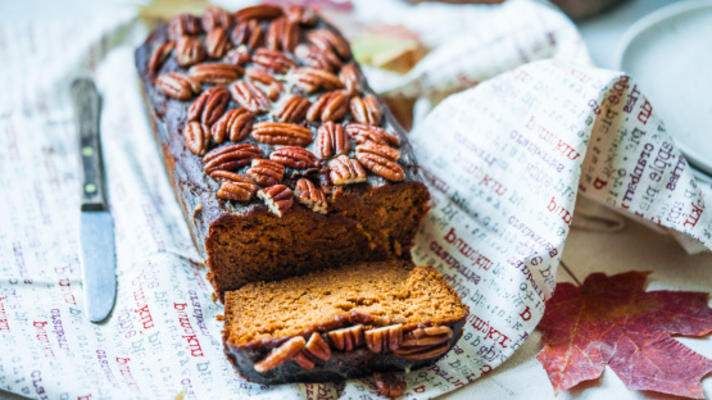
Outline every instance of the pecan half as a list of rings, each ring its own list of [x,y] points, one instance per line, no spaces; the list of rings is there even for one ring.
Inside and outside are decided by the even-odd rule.
[[[187,117],[188,121],[199,121],[209,126],[220,118],[228,104],[230,99],[230,95],[224,87],[220,86],[215,86],[203,91],[194,101],[187,112]]]
[[[349,44],[345,39],[329,29],[317,29],[310,31],[307,35],[307,40],[319,48],[325,51],[332,51],[332,48],[342,59],[348,59],[351,55]]]
[[[229,12],[222,8],[214,5],[208,5],[205,9],[202,15],[201,20],[202,26],[205,31],[209,31],[214,28],[219,27],[227,29],[232,25],[232,16]]]
[[[417,328],[405,334],[403,339],[402,346],[408,347],[415,346],[428,346],[440,344],[449,340],[453,335],[451,328],[447,326],[435,326],[433,327]]]
[[[306,342],[304,338],[299,335],[288,340],[278,347],[274,348],[264,359],[254,364],[254,368],[257,372],[262,373],[278,367],[291,359],[301,351],[304,347]]]
[[[215,142],[219,144],[228,139],[233,142],[239,142],[248,136],[253,124],[253,115],[246,108],[230,109],[211,126],[211,134]]]
[[[317,133],[317,137],[315,143],[315,152],[322,159],[331,157],[333,155],[349,154],[350,146],[348,138],[342,125],[331,122],[327,122],[319,127]]]
[[[359,324],[354,326],[339,329],[328,332],[327,336],[334,347],[339,351],[348,352],[360,346],[363,342],[363,326]]]
[[[172,72],[170,73],[162,74],[157,78],[156,83],[157,88],[167,95],[180,100],[186,100],[191,98],[194,93],[199,93],[201,89],[200,84],[198,81],[191,77],[186,76],[180,73]]]
[[[278,184],[259,190],[257,196],[263,200],[270,211],[278,217],[282,217],[286,211],[292,207],[293,203],[293,197],[292,192],[286,185]]]
[[[296,146],[282,146],[272,152],[269,156],[270,159],[283,165],[298,169],[302,169],[306,168],[315,167],[318,165],[318,160],[316,156],[308,150],[302,147]]]
[[[402,167],[398,164],[385,157],[372,153],[357,153],[356,157],[359,162],[374,173],[390,181],[395,182],[403,181],[405,178],[405,173]]]
[[[253,113],[258,114],[266,112],[269,110],[271,103],[267,96],[254,83],[246,81],[238,81],[229,86],[230,93],[233,99],[239,104]]]
[[[242,66],[249,62],[250,58],[250,54],[245,45],[241,45],[237,48],[234,48],[228,51],[225,58],[225,62],[232,65],[238,66]]]
[[[330,72],[308,67],[300,67],[293,69],[290,73],[289,80],[296,86],[303,90],[308,94],[320,89],[332,90],[339,89],[344,86],[337,76]]]
[[[187,146],[191,151],[193,153],[197,155],[203,155],[207,148],[207,135],[208,130],[207,126],[196,121],[193,121],[186,124],[183,129],[183,136]]]
[[[280,110],[276,115],[277,120],[284,122],[290,122],[295,123],[303,121],[311,104],[308,100],[297,94],[292,94],[282,102]]]
[[[285,74],[292,68],[295,66],[294,61],[278,50],[274,50],[265,48],[258,48],[252,56],[252,61],[269,71],[279,74]]]
[[[262,150],[253,144],[245,143],[240,144],[222,146],[214,149],[209,152],[203,157],[204,171],[209,174],[217,170],[231,170],[236,169],[250,163],[252,159],[262,156]]]
[[[175,54],[174,56],[179,65],[183,67],[193,65],[201,61],[205,58],[205,51],[198,39],[190,36],[183,36],[177,40],[175,48]]]
[[[298,23],[289,20],[285,17],[280,17],[271,22],[266,35],[266,47],[270,49],[292,52],[299,40],[299,30]]]
[[[298,201],[305,206],[315,212],[323,214],[327,214],[327,202],[326,197],[321,189],[317,188],[315,184],[308,179],[304,178],[300,178],[297,182],[295,188],[295,195]]]
[[[352,97],[350,103],[350,108],[353,119],[359,123],[369,125],[379,125],[382,117],[381,109],[379,104],[375,97],[369,95],[362,98],[357,96]]]
[[[447,342],[441,345],[429,346],[417,346],[409,347],[403,346],[392,352],[397,357],[410,360],[423,360],[437,357],[448,351],[450,344]]]
[[[302,351],[293,358],[292,360],[296,363],[301,367],[309,370],[314,368],[315,364],[315,362],[311,359]]]
[[[360,76],[360,73],[355,65],[356,64],[347,64],[341,68],[339,76],[345,88],[347,93],[351,96],[357,95],[362,92],[362,88]]]
[[[389,398],[396,398],[404,394],[406,390],[407,386],[405,381],[399,379],[392,373],[374,373],[373,376],[375,384],[380,393]]]
[[[251,200],[259,187],[249,178],[245,177],[233,172],[222,170],[217,170],[210,173],[211,178],[221,182],[221,185],[216,195],[219,199],[245,202]]]
[[[391,134],[379,127],[361,124],[350,123],[346,127],[346,132],[357,144],[362,144],[368,141],[371,141],[378,144],[389,144],[395,146],[399,146],[399,140],[397,136]]]
[[[252,19],[272,19],[278,17],[282,15],[282,10],[280,7],[268,5],[256,5],[258,6],[247,7],[242,9],[238,11],[234,14],[236,20],[240,22]]]
[[[311,106],[307,111],[306,118],[309,121],[315,121],[320,120],[324,122],[331,121],[337,121],[343,118],[347,112],[349,100],[348,96],[344,92],[338,91],[333,91],[321,95]]]
[[[189,71],[189,75],[202,83],[213,84],[227,84],[237,79],[242,75],[243,71],[241,67],[225,63],[219,63],[204,63],[192,66]]]
[[[274,145],[289,145],[306,146],[312,142],[312,131],[308,128],[296,124],[290,123],[272,122],[264,121],[254,125],[251,134],[255,140],[262,143]]]
[[[181,14],[176,16],[168,23],[167,34],[170,39],[176,40],[185,35],[194,35],[200,33],[202,30],[200,19],[190,14]]]
[[[319,333],[313,332],[306,344],[304,348],[293,360],[294,361],[303,368],[308,369],[312,369],[315,365],[315,360],[318,359],[326,362],[331,356],[331,350],[329,346]]]
[[[272,75],[258,68],[249,67],[245,71],[245,76],[254,81],[269,86],[268,97],[273,101],[278,99],[281,94],[284,90],[284,85]]]
[[[364,336],[367,348],[375,353],[380,353],[385,352],[388,350],[392,351],[398,349],[403,339],[403,325],[401,324],[394,325],[377,328],[365,331]]]
[[[251,167],[246,171],[246,175],[254,180],[258,184],[261,186],[270,186],[275,185],[281,182],[285,171],[285,166],[275,161],[257,158],[252,160]]]
[[[216,27],[209,31],[205,38],[205,46],[207,55],[212,58],[219,59],[224,56],[231,46],[226,29],[222,27]]]
[[[342,64],[339,58],[333,53],[329,51],[324,51],[314,46],[305,44],[299,44],[294,51],[295,58],[300,61],[305,65],[313,68],[326,70],[332,72],[339,70]]]
[[[253,19],[249,21],[241,22],[233,30],[230,37],[232,42],[235,46],[244,45],[250,48],[254,49],[258,47],[262,40],[264,31],[259,23]]]
[[[163,63],[168,57],[175,46],[175,42],[172,40],[168,40],[160,45],[153,53],[149,61],[148,66],[148,70],[151,76],[155,76],[158,71]]]
[[[368,179],[365,171],[359,162],[344,155],[340,155],[340,156],[329,161],[330,175],[331,180],[334,185],[345,185],[364,182]]]
[[[305,9],[304,7],[297,5],[293,5],[285,9],[284,12],[287,17],[290,21],[297,22],[303,25],[308,26],[312,26],[316,24],[316,16],[311,9]]]
[[[366,153],[375,154],[386,158],[392,161],[397,161],[400,157],[400,151],[389,146],[385,145],[380,145],[370,141],[365,142],[356,146],[356,154]]]

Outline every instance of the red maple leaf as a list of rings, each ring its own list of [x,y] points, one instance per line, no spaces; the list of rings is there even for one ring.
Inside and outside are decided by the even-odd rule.
[[[708,294],[699,292],[657,291],[645,292],[644,285],[648,273],[629,272],[608,277],[600,272],[589,275],[581,287],[566,283],[558,284],[552,298],[547,303],[545,313],[537,328],[543,332],[542,339],[544,347],[537,356],[544,367],[555,390],[572,388],[581,382],[600,378],[606,363],[631,390],[648,390],[692,398],[704,398],[700,379],[712,371],[712,360],[701,356],[671,337],[671,335],[702,336],[712,332],[712,309],[707,306]]]

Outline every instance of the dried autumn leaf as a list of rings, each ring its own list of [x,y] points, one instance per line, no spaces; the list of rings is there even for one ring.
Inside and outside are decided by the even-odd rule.
[[[584,381],[600,378],[606,363],[631,390],[648,390],[691,398],[704,398],[700,379],[712,371],[712,361],[694,352],[671,337],[671,335],[702,336],[712,332],[712,309],[707,306],[708,294],[699,292],[654,291],[644,292],[646,273],[629,272],[608,277],[601,273],[591,274],[580,288],[566,282],[559,284],[553,296],[547,303],[546,311],[538,327],[543,333],[542,340],[544,347],[537,357],[544,367],[555,389],[569,389]]]

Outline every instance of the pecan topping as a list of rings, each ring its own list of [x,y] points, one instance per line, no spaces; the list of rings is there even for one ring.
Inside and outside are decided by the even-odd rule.
[[[218,59],[222,58],[230,47],[230,43],[226,29],[221,27],[216,27],[209,31],[205,38],[205,43],[207,55],[212,58]]]
[[[367,348],[375,353],[380,353],[385,352],[388,350],[392,351],[398,349],[403,339],[403,326],[400,324],[388,326],[364,331],[364,336]]]
[[[317,188],[315,184],[308,179],[304,178],[300,178],[297,182],[295,188],[295,195],[298,201],[305,206],[315,212],[323,214],[327,214],[327,206],[328,208],[326,197],[321,189]]]
[[[224,9],[214,5],[210,5],[205,8],[201,18],[202,26],[205,31],[209,31],[214,28],[219,27],[227,29],[232,25],[232,18],[231,14]]]
[[[361,93],[362,89],[360,81],[360,73],[355,65],[356,64],[349,64],[343,67],[340,72],[339,77],[346,89],[346,92],[351,96],[357,95]]]
[[[312,142],[312,133],[310,129],[296,124],[264,121],[259,123],[254,126],[251,134],[255,140],[262,143],[274,145],[289,145],[306,146]]]
[[[278,217],[282,217],[286,211],[290,209],[293,204],[293,197],[292,192],[286,185],[278,184],[260,190],[258,193],[258,197],[264,201],[270,211]]]
[[[239,78],[243,72],[242,68],[237,66],[224,63],[202,63],[204,64],[195,65],[190,68],[189,73],[190,76],[195,78],[202,83],[213,84],[227,84]]]
[[[288,340],[278,347],[274,348],[265,358],[254,365],[254,368],[257,372],[262,373],[278,367],[291,359],[303,349],[305,345],[305,339],[299,335]]]
[[[252,127],[253,119],[253,115],[244,108],[230,109],[211,126],[211,134],[215,142],[219,144],[226,140],[226,138],[233,142],[238,142],[244,139],[249,133]]]
[[[406,347],[419,346],[426,346],[437,345],[447,341],[454,335],[450,327],[446,326],[435,326],[433,327],[417,328],[405,334],[403,339],[402,346]]]
[[[357,96],[352,97],[350,103],[350,109],[354,120],[359,123],[369,125],[379,125],[381,120],[382,115],[380,106],[377,101],[373,96],[369,95],[363,98],[363,99]]]
[[[262,156],[262,150],[253,144],[245,143],[240,144],[223,146],[215,148],[209,152],[203,157],[204,171],[208,173],[218,170],[231,170],[236,169],[250,163],[252,159]]]
[[[167,29],[167,34],[170,39],[176,40],[185,35],[193,35],[201,32],[201,24],[198,18],[189,14],[181,14],[174,17],[170,22]]]
[[[294,49],[294,54],[297,60],[301,61],[305,65],[313,68],[326,70],[332,72],[339,70],[341,67],[341,61],[335,54],[329,51],[323,51],[314,46],[304,44],[300,44]]]
[[[247,7],[237,11],[234,15],[237,21],[240,22],[252,19],[272,19],[278,17],[282,15],[282,10],[280,7],[268,5],[256,5],[258,6]]]
[[[229,50],[224,60],[229,64],[237,66],[242,66],[246,64],[250,59],[250,54],[244,45],[241,45],[240,47]]]
[[[228,104],[230,96],[227,90],[221,86],[215,86],[204,91],[196,98],[188,110],[187,115],[188,121],[199,121],[209,126],[220,118]]]
[[[363,326],[359,324],[354,326],[339,329],[328,332],[327,335],[333,346],[339,351],[348,352],[360,346],[363,342]]]
[[[318,48],[319,48],[325,51],[335,51],[342,59],[348,59],[351,55],[349,44],[345,39],[328,29],[318,29],[312,31],[307,34],[307,40]]]
[[[362,144],[368,141],[371,141],[378,144],[389,144],[395,146],[399,146],[399,141],[398,137],[387,132],[382,128],[374,126],[353,123],[346,126],[346,132],[357,144]]]
[[[252,20],[239,23],[231,33],[231,41],[235,46],[244,45],[253,49],[257,48],[261,43],[263,35],[263,30],[260,24],[253,20]]]
[[[403,346],[393,352],[394,355],[400,358],[411,360],[423,360],[433,358],[442,355],[449,349],[450,345],[447,342],[441,345],[429,346],[421,346],[407,347]]]
[[[148,70],[151,76],[155,76],[158,71],[163,63],[174,49],[175,43],[173,40],[168,40],[160,45],[154,52],[151,57],[148,64]]]
[[[306,118],[309,121],[315,121],[320,120],[324,122],[331,121],[336,121],[342,119],[346,114],[348,107],[348,97],[344,92],[338,91],[333,91],[321,95],[312,105],[307,111]]]
[[[197,80],[179,73],[172,72],[161,75],[157,78],[156,85],[158,89],[168,96],[181,100],[186,100],[191,98],[194,93],[199,93],[201,89],[200,84]]]
[[[385,157],[372,153],[363,153],[357,153],[356,157],[359,162],[374,173],[390,181],[395,182],[403,181],[405,178],[405,173],[402,167],[398,164]]]
[[[261,186],[270,186],[275,185],[281,182],[285,171],[285,166],[275,161],[257,158],[252,160],[251,167],[246,171],[246,175],[254,180],[258,184]]]
[[[245,75],[250,79],[254,81],[269,86],[268,97],[273,101],[278,99],[281,94],[284,90],[284,85],[270,74],[260,69],[250,67],[245,70]]]
[[[331,90],[343,88],[342,82],[332,73],[327,71],[306,67],[294,68],[290,74],[290,79],[294,85],[308,93],[311,93],[317,90],[322,89]]]
[[[282,102],[281,110],[276,115],[277,119],[282,122],[290,122],[295,123],[303,121],[311,104],[308,100],[297,94],[292,94]]]
[[[315,362],[311,359],[302,351],[293,358],[293,361],[299,365],[301,367],[308,370],[314,368],[315,364]]]
[[[400,157],[400,151],[389,146],[385,145],[380,145],[370,141],[365,142],[356,146],[356,151],[357,155],[363,153],[369,153],[378,155],[386,158],[392,161],[397,161]]]
[[[239,81],[232,84],[229,88],[233,99],[239,104],[253,113],[258,114],[263,113],[268,111],[271,105],[270,101],[267,97],[254,83],[246,81]]]
[[[290,21],[297,22],[303,25],[308,26],[312,26],[316,24],[316,17],[311,9],[305,9],[304,7],[297,5],[293,5],[284,10],[285,14]]]
[[[274,50],[265,48],[258,48],[252,56],[252,61],[269,71],[279,74],[284,74],[296,65],[294,61],[278,50]]]
[[[298,169],[302,169],[306,168],[315,167],[318,165],[318,160],[315,155],[305,148],[297,146],[282,146],[272,152],[269,156],[270,159],[283,165]]]
[[[196,121],[193,121],[186,124],[183,129],[183,136],[187,146],[191,151],[193,153],[197,155],[202,155],[205,153],[207,146],[207,138],[206,134],[208,131],[208,127]]]
[[[249,178],[245,177],[233,172],[222,170],[217,170],[210,173],[211,178],[221,182],[221,185],[217,193],[217,197],[224,200],[229,200],[245,202],[251,200],[258,188],[258,186]]]
[[[346,185],[356,183],[364,182],[368,179],[366,173],[361,165],[357,160],[349,158],[344,155],[340,155],[340,156],[329,161],[330,175],[331,180],[334,185]]]
[[[183,36],[176,42],[175,53],[175,58],[179,65],[184,67],[196,64],[205,58],[205,52],[199,40],[196,38],[189,36]]]
[[[404,394],[406,390],[406,382],[397,378],[393,373],[374,373],[373,375],[374,381],[380,393],[389,398],[396,398]]]
[[[266,47],[270,49],[292,52],[294,48],[299,40],[299,28],[296,22],[290,21],[285,17],[281,17],[271,22],[266,35]]]
[[[342,125],[331,122],[327,122],[319,127],[317,132],[317,136],[315,144],[315,150],[317,155],[322,159],[331,157],[333,155],[349,154],[350,146],[348,138]]]
[[[308,354],[310,356],[323,361],[327,361],[331,356],[331,350],[328,344],[320,334],[314,331],[309,339],[306,344],[303,352]]]

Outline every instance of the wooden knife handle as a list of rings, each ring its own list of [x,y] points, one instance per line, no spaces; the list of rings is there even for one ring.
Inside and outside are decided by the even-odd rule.
[[[101,99],[95,85],[91,79],[80,78],[73,81],[71,87],[71,95],[74,108],[75,119],[79,135],[80,155],[81,211],[95,211],[107,209],[104,188],[104,182],[101,152],[99,137],[99,123],[101,103]]]

